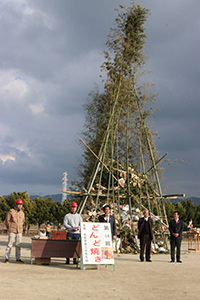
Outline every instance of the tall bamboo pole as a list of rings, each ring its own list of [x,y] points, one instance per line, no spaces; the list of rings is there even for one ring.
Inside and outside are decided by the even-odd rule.
[[[121,72],[119,80],[119,84],[117,87],[116,93],[116,97],[115,98],[113,93],[113,95],[114,103],[112,108],[111,115],[109,119],[109,121],[106,132],[104,136],[104,141],[105,141],[102,145],[100,149],[98,157],[100,157],[100,160],[103,160],[102,159],[105,155],[108,141],[110,134],[110,129],[111,123],[113,120],[115,113],[116,106],[118,101],[120,91],[122,82],[122,74]],[[88,188],[88,192],[89,194],[91,190],[94,182],[96,178],[100,164],[100,161],[99,162],[98,160],[97,166],[94,172],[89,185]],[[80,215],[81,214],[88,198],[88,196],[86,196],[79,211]]]

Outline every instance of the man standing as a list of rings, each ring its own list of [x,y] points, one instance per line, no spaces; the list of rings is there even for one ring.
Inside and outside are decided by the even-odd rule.
[[[70,205],[70,208],[71,212],[65,215],[64,220],[64,226],[67,230],[67,238],[78,240],[80,239],[80,227],[82,220],[81,216],[80,215],[76,213],[77,208],[77,204],[76,202],[72,202]],[[66,258],[66,264],[68,264],[70,263],[70,259],[68,258]],[[76,264],[76,258],[74,258],[73,261],[74,264]]]
[[[138,224],[138,237],[140,240],[140,259],[142,263],[144,260],[144,256],[145,246],[146,248],[146,254],[145,254],[147,263],[148,262],[151,262],[150,255],[151,257],[151,241],[153,238],[153,230],[152,232],[153,224],[153,220],[149,217],[149,213],[147,209],[143,212],[144,217],[139,219]]]
[[[115,217],[112,215],[110,215],[110,206],[107,204],[106,203],[103,207],[104,214],[99,216],[99,222],[110,223],[112,238],[114,241],[116,238],[116,226]]]
[[[182,233],[184,229],[184,225],[183,221],[179,219],[179,213],[180,212],[176,211],[174,213],[174,219],[170,221],[169,226],[170,236],[171,254],[171,262],[175,262],[175,247],[177,247],[176,260],[178,263],[182,263],[182,261],[180,259],[180,254],[182,237]]]
[[[16,262],[19,263],[25,263],[20,259],[21,253],[21,249],[20,244],[22,239],[23,225],[25,220],[25,216],[23,211],[22,210],[23,201],[20,198],[16,200],[15,204],[15,208],[12,209],[11,208],[6,217],[5,224],[7,228],[8,234],[8,243],[6,249],[5,259],[5,263],[9,263],[10,253],[14,242],[15,242],[16,252]]]

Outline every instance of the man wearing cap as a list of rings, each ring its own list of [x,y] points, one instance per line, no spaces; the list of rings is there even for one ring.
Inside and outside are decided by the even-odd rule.
[[[79,240],[80,238],[80,227],[82,220],[81,216],[77,213],[76,214],[77,207],[77,203],[73,201],[70,205],[70,208],[71,212],[65,215],[64,220],[64,226],[67,230],[67,238],[72,239]],[[68,258],[66,258],[66,264],[68,264],[70,263],[70,259]],[[76,264],[76,258],[74,258],[73,261],[74,264]]]
[[[19,263],[25,263],[20,259],[21,253],[21,249],[20,244],[22,239],[23,225],[25,220],[25,216],[23,211],[22,210],[23,202],[20,198],[16,200],[15,204],[15,208],[12,209],[11,208],[6,217],[5,224],[7,228],[8,234],[8,243],[6,249],[5,259],[5,263],[9,263],[10,254],[14,241],[16,250],[15,254],[16,256],[16,262]]]
[[[110,223],[112,238],[114,241],[116,238],[116,226],[115,217],[112,215],[110,215],[110,206],[107,204],[106,203],[103,207],[104,214],[99,216],[99,222]]]

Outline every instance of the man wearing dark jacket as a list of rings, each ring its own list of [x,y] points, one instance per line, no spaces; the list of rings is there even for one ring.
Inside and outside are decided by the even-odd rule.
[[[138,224],[138,237],[140,240],[140,259],[142,263],[144,260],[144,256],[145,246],[146,248],[146,255],[145,253],[146,260],[147,262],[151,262],[150,255],[151,257],[151,241],[153,238],[153,230],[152,232],[153,224],[153,220],[149,217],[149,213],[148,210],[143,211],[144,217],[139,219]]]
[[[112,215],[110,215],[110,206],[107,204],[106,203],[103,207],[104,214],[99,216],[99,222],[110,223],[112,238],[114,241],[116,238],[116,226],[115,217]]]
[[[176,211],[174,213],[174,219],[170,221],[169,226],[170,236],[171,254],[171,262],[175,262],[175,247],[177,247],[176,260],[178,263],[182,263],[182,261],[180,259],[180,254],[182,237],[182,233],[184,228],[184,224],[182,220],[179,219],[179,213],[180,212]]]

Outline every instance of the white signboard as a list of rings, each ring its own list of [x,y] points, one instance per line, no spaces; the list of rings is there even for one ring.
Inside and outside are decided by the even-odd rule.
[[[81,225],[81,238],[82,252],[83,264],[114,264],[114,260],[112,242],[112,238],[110,226],[110,223],[94,223],[82,222]]]

